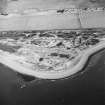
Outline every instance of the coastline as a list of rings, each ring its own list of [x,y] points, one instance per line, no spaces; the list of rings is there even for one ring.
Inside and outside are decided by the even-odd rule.
[[[1,58],[0,62],[7,66],[13,70],[20,73],[25,74],[39,78],[46,79],[58,79],[68,77],[80,71],[81,70],[82,70],[86,63],[88,59],[91,55],[97,51],[98,51],[105,48],[105,43],[104,41],[99,44],[95,46],[84,52],[84,55],[80,55],[81,57],[79,58],[81,58],[77,65],[73,66],[75,67],[72,66],[72,68],[68,70],[66,70],[59,72],[59,71],[55,73],[56,72],[52,73],[54,72],[42,72],[34,71],[26,67],[24,67],[18,63],[13,60],[14,59],[16,58],[10,59],[13,57],[11,56],[9,57],[5,55],[1,57]],[[67,68],[70,68],[73,62],[71,62],[70,66]]]
[[[0,31],[6,31],[13,30],[11,31],[18,30],[16,31],[25,30],[45,30],[62,29],[69,29],[94,28],[104,28],[105,26],[105,13],[98,11],[97,13],[95,12],[96,15],[95,16],[92,12],[88,14],[86,12],[78,14],[81,22],[82,26],[81,28],[78,21],[78,18],[76,14],[68,15],[61,15],[63,14],[55,15],[57,14],[53,15],[52,14],[50,15],[26,16],[16,16],[6,18],[2,17],[0,19]],[[14,70],[14,71],[29,75],[34,76],[38,78],[49,79],[58,79],[67,77],[72,75],[78,72],[83,68],[87,61],[90,56],[91,55],[96,52],[100,50],[101,49],[105,48],[105,41],[104,41],[99,44],[100,45],[95,46],[84,52],[84,55],[80,55],[80,60],[77,65],[76,64],[73,68],[73,64],[71,61],[71,64],[68,64],[70,69],[71,70],[67,70],[55,73],[51,72],[42,72],[34,71],[26,67],[24,67],[18,63],[14,61],[14,59],[11,60],[12,57],[8,57],[8,53],[7,56],[2,54],[4,52],[1,52],[0,57],[1,57],[0,62]],[[101,13],[101,18],[100,16]],[[75,65],[75,62],[74,63]]]

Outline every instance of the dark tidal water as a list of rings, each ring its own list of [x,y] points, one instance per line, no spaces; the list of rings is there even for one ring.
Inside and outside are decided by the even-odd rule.
[[[85,72],[79,75],[73,76],[75,77],[59,80],[53,81],[49,80],[45,80],[27,76],[26,75],[22,75],[18,73],[14,72],[10,69],[2,64],[0,64],[0,105],[98,105],[96,104],[101,105],[104,103],[104,84],[105,84],[104,80],[105,60],[105,50],[103,50],[93,55],[84,69]]]

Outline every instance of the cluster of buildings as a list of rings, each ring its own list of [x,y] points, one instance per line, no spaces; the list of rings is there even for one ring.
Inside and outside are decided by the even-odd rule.
[[[25,15],[30,14],[28,15],[32,14],[41,15],[53,14],[57,14],[70,13],[76,13],[84,11],[85,12],[90,12],[101,11],[105,11],[105,7],[100,7],[94,8],[96,7],[92,8],[85,8],[79,9],[81,8],[72,7],[74,8],[70,8],[58,9],[59,10],[55,9],[43,10],[38,10],[34,9],[34,8],[22,11],[20,13],[16,11],[14,11],[14,12],[9,14],[16,14],[24,15],[27,14]],[[0,15],[6,15],[4,16],[10,15],[8,14],[10,13],[0,13]]]
[[[75,13],[84,11],[85,12],[90,12],[101,11],[105,11],[105,7],[99,7],[95,8],[85,8],[81,9],[75,8],[70,8],[57,10],[57,13],[65,13],[63,12]]]

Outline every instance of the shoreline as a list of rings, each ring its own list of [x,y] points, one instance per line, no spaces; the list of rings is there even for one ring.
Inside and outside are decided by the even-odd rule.
[[[73,66],[75,67],[72,66],[72,68],[68,70],[65,70],[60,72],[58,71],[57,73],[49,72],[40,72],[29,69],[26,67],[24,67],[13,60],[11,60],[11,56],[9,59],[4,53],[4,57],[2,54],[1,57],[0,63],[1,63],[7,66],[12,69],[12,70],[20,73],[25,74],[39,78],[46,79],[59,79],[68,77],[82,70],[90,56],[95,53],[95,52],[105,48],[105,41],[104,41],[102,42],[101,42],[97,45],[85,51],[84,50],[84,55],[82,55],[84,56],[80,55],[81,58],[77,65]],[[68,68],[70,68],[72,64],[72,62]]]
[[[57,14],[51,15],[53,14],[49,15],[31,16],[13,16],[13,18],[9,17],[9,18],[0,17],[0,31],[10,31],[31,30],[43,30],[66,29],[64,30],[69,29],[73,30],[78,29],[82,30],[81,29],[81,28],[83,29],[100,28],[104,28],[105,26],[105,12],[98,12],[94,14],[92,12],[88,14],[86,13],[88,12],[79,13],[79,17],[82,27],[80,27],[78,20],[78,18],[76,14],[68,15]],[[97,45],[91,48],[86,50],[83,52],[81,52],[85,54],[84,55],[80,54],[80,61],[76,63],[76,59],[73,60],[75,60],[74,63],[72,61],[71,64],[66,64],[69,65],[69,70],[63,70],[60,72],[58,71],[57,73],[51,72],[40,72],[32,70],[27,67],[22,67],[24,66],[14,61],[15,59],[10,56],[9,58],[8,54],[9,54],[8,52],[6,56],[5,53],[0,50],[0,63],[1,63],[7,66],[12,69],[12,70],[20,73],[25,74],[32,76],[34,76],[38,78],[47,79],[58,79],[67,77],[72,75],[80,71],[85,65],[89,57],[96,52],[100,50],[105,48],[105,40],[104,40]],[[76,64],[75,65],[75,66],[72,65]],[[78,58],[77,59],[78,61]]]

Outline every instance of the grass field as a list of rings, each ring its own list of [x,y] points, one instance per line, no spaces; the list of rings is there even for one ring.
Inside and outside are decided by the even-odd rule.
[[[60,14],[55,14],[51,15],[43,15],[27,16],[15,16],[7,18],[6,16],[2,16],[2,18],[0,15],[0,30],[43,30],[60,29],[76,29],[80,28],[80,27],[77,16],[74,14],[64,14],[66,15]],[[81,12],[79,13],[79,17],[81,22],[82,28],[101,28],[105,27],[105,12],[99,11],[101,12],[97,11],[99,12]]]
[[[101,28],[105,27],[105,11],[98,11],[96,12],[84,12],[80,13],[80,17],[81,23],[83,28],[99,28],[97,27]]]
[[[39,16],[23,16],[19,17],[18,15],[18,17],[4,18],[0,18],[0,30],[25,30],[29,29],[38,30],[43,30],[58,29],[68,29],[79,28],[77,19],[76,15],[72,14],[74,15],[50,15],[46,16],[48,15],[44,16],[43,15]]]

